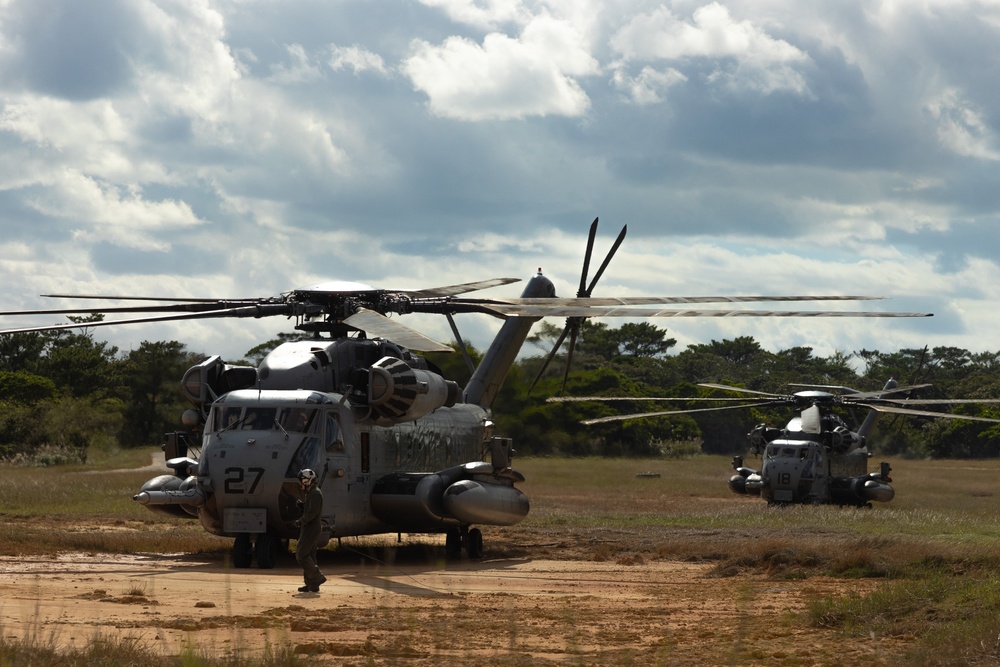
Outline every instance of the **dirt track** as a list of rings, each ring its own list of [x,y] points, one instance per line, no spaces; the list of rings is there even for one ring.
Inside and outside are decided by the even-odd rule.
[[[878,664],[884,646],[871,639],[853,640],[811,626],[785,613],[801,611],[811,598],[858,588],[859,584],[818,577],[790,581],[705,577],[711,565],[668,561],[629,563],[512,558],[447,564],[431,556],[388,565],[343,550],[320,561],[329,581],[320,594],[296,594],[301,575],[290,555],[274,570],[232,570],[221,561],[189,556],[65,554],[57,558],[0,558],[0,633],[13,640],[33,634],[64,646],[84,646],[97,635],[123,634],[171,656],[193,648],[199,654],[222,655],[284,645],[315,656],[312,663],[435,665],[448,660],[453,664],[670,664]]]

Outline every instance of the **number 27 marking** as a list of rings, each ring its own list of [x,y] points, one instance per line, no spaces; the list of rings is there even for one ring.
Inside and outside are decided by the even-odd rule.
[[[225,493],[230,494],[253,494],[255,491],[266,469],[259,467],[250,467],[246,468],[238,467],[231,467],[225,469],[226,476],[224,488]],[[248,490],[246,487],[245,482],[248,475],[252,476],[252,481]]]

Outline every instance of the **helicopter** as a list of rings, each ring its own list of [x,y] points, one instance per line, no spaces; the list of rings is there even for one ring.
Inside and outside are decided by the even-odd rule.
[[[822,316],[839,317],[921,317],[929,314],[856,311],[697,310],[688,304],[876,299],[868,296],[748,296],[591,298],[590,292],[620,245],[626,226],[586,291],[576,298],[557,298],[553,283],[539,271],[529,279],[519,298],[469,298],[467,293],[517,282],[507,277],[415,290],[386,289],[348,281],[323,282],[270,297],[229,299],[90,294],[45,294],[49,298],[132,301],[150,304],[4,312],[0,315],[131,314],[121,319],[6,329],[1,334],[193,319],[287,317],[308,339],[281,343],[255,367],[231,364],[214,354],[189,369],[181,380],[181,391],[193,407],[182,414],[183,429],[166,435],[162,450],[169,472],[145,481],[133,499],[158,515],[198,520],[207,532],[233,539],[231,557],[234,567],[274,568],[283,544],[297,536],[298,471],[307,467],[317,472],[324,495],[322,543],[349,536],[414,533],[444,534],[447,557],[483,557],[482,526],[514,526],[529,514],[530,500],[517,486],[525,478],[512,467],[513,441],[497,433],[490,408],[532,325],[544,316],[586,317]],[[388,314],[433,313],[445,315],[472,374],[464,389],[448,379],[420,353],[456,350],[390,318]],[[487,314],[504,320],[478,366],[473,365],[453,316],[468,313]],[[591,224],[580,289],[586,286],[598,219]],[[634,306],[684,304],[684,309],[638,308]]]
[[[908,399],[909,392],[932,386],[928,384],[901,386],[891,378],[880,391],[862,392],[844,386],[793,384],[799,391],[786,395],[770,393],[711,383],[698,383],[702,387],[751,395],[739,398],[645,398],[641,400],[741,402],[735,405],[609,416],[585,420],[581,423],[592,424],[638,418],[764,407],[793,406],[801,411],[781,429],[758,423],[747,435],[750,455],[762,457],[760,470],[744,466],[744,456],[735,456],[731,462],[736,474],[729,478],[728,485],[733,493],[759,496],[770,505],[806,504],[834,504],[844,506],[872,507],[872,502],[889,502],[895,497],[889,462],[881,461],[877,471],[869,472],[868,461],[872,454],[867,447],[867,439],[882,413],[991,422],[1000,422],[996,419],[918,409],[908,406],[974,403],[1000,403],[1000,399]],[[868,408],[869,412],[856,431],[852,431],[844,420],[830,409],[835,406]],[[548,402],[637,400],[631,397],[549,397]]]

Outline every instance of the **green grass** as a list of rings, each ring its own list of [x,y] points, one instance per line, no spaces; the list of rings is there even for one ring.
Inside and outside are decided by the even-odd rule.
[[[763,500],[733,495],[724,483],[731,473],[728,458],[705,456],[683,461],[522,459],[515,465],[528,478],[527,491],[538,508],[520,527],[549,530],[564,526],[625,531],[652,539],[634,540],[629,548],[606,548],[601,558],[627,560],[630,548],[640,558],[708,559],[715,562],[714,576],[737,578],[763,574],[774,579],[822,576],[874,578],[883,581],[871,594],[815,598],[802,622],[838,630],[853,638],[897,637],[909,645],[899,654],[883,657],[890,664],[927,665],[992,665],[1000,661],[1000,518],[997,495],[1000,461],[925,461],[891,460],[896,499],[869,509],[822,506],[767,507]],[[660,472],[660,478],[635,477],[643,471]]]
[[[798,506],[768,508],[761,499],[731,494],[725,482],[732,473],[728,457],[702,456],[683,461],[657,461],[626,459],[517,459],[514,466],[528,478],[522,488],[541,511],[532,513],[527,521],[549,522],[568,514],[585,524],[597,524],[611,520],[637,526],[652,525],[705,528],[836,532],[848,531],[862,535],[892,535],[935,539],[946,543],[993,544],[1000,535],[1000,518],[996,511],[998,500],[991,491],[1000,479],[1000,461],[892,461],[896,500],[867,509],[831,506]],[[643,472],[659,473],[661,477],[636,477]]]
[[[138,636],[110,637],[98,635],[93,637],[81,648],[57,649],[55,638],[42,636],[38,633],[30,633],[22,638],[0,637],[0,667],[171,667],[179,665],[183,667],[297,667],[308,664],[306,659],[296,654],[290,646],[269,647],[260,655],[247,655],[239,653],[224,657],[216,657],[194,647],[189,648],[179,657],[162,656],[146,647]]]
[[[993,572],[964,570],[955,566],[932,562],[914,565],[906,578],[888,582],[866,596],[855,595],[814,600],[809,609],[809,619],[814,626],[840,629],[847,637],[892,637],[915,638],[914,644],[907,648],[901,662],[911,665],[993,665],[1000,662],[1000,580]]]
[[[528,518],[517,526],[488,529],[493,557],[533,557],[608,560],[629,564],[662,558],[712,562],[711,576],[732,578],[737,587],[750,576],[798,580],[820,575],[880,581],[872,594],[814,598],[806,613],[781,621],[834,629],[848,637],[890,637],[905,640],[905,653],[893,654],[890,664],[941,665],[993,664],[1000,655],[1000,518],[996,491],[1000,461],[892,461],[896,500],[867,509],[818,506],[769,507],[757,498],[732,495],[725,482],[732,473],[728,457],[702,456],[679,460],[516,458],[514,465],[527,479],[521,486],[533,504]],[[121,472],[121,468],[149,463],[151,449],[92,457],[86,465],[34,468],[0,467],[0,554],[42,554],[76,550],[92,552],[228,552],[230,541],[207,534],[196,521],[161,518],[130,500],[151,472]],[[0,664],[172,664],[147,655],[127,660],[130,642],[97,638],[73,657],[50,656],[49,661],[27,662],[27,653],[46,653],[46,637],[0,640]],[[297,664],[282,647],[258,664]],[[192,653],[181,664],[223,665]],[[402,558],[407,552],[399,547],[391,553]],[[117,656],[102,663],[104,653]]]
[[[204,553],[227,550],[230,542],[206,533],[196,521],[161,518],[131,499],[145,481],[154,476],[152,472],[128,470],[149,464],[156,449],[141,449],[90,457],[85,465],[46,467],[22,467],[0,464],[0,555],[47,554],[70,550],[117,553],[154,552],[170,553],[179,552]]]

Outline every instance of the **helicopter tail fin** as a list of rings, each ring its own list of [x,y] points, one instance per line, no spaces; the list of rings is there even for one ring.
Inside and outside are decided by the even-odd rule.
[[[490,407],[515,360],[534,323],[542,318],[536,317],[512,316],[507,319],[466,386],[463,401],[485,407]],[[556,297],[555,288],[551,281],[543,275],[540,269],[538,273],[529,280],[521,296],[523,298],[547,298]]]
[[[879,416],[879,412],[875,410],[870,411],[857,431],[857,435],[865,439],[873,430],[877,421]],[[891,377],[882,390],[888,392],[896,388],[899,384]]]

